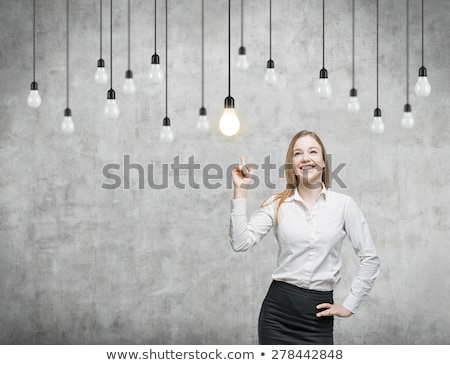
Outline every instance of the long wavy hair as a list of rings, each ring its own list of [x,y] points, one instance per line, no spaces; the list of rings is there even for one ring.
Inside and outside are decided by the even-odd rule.
[[[329,186],[329,181],[330,177],[329,168],[327,161],[326,152],[324,145],[318,135],[311,131],[306,130],[302,130],[295,135],[292,139],[288,148],[286,155],[285,163],[285,167],[286,189],[280,193],[275,196],[274,201],[278,200],[275,217],[276,226],[279,222],[279,209],[286,199],[293,195],[294,195],[295,189],[297,189],[300,182],[299,177],[295,175],[293,168],[293,152],[296,141],[300,138],[305,136],[309,136],[316,140],[321,147],[322,157],[325,163],[325,167],[322,173],[322,181],[327,189]]]

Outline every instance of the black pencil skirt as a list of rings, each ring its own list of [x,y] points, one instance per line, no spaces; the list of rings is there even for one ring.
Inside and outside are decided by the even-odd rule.
[[[299,345],[303,344],[320,345],[333,345],[333,317],[316,317],[316,313],[320,311],[315,308],[319,303],[333,303],[333,291],[320,291],[304,289],[291,284],[279,281],[273,281],[263,302],[259,318],[258,328],[259,340],[259,345]]]

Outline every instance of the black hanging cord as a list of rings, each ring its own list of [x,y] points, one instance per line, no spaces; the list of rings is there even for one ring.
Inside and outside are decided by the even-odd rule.
[[[379,0],[377,0],[376,6],[377,4],[376,17],[377,28],[376,37],[376,45],[377,63],[377,110],[379,107],[379,67],[378,63],[379,45],[379,20]]]
[[[102,27],[103,29],[102,22],[102,8],[103,10],[102,2],[104,1],[100,0],[100,59],[102,59]]]
[[[323,70],[325,67],[325,0],[323,0]]]
[[[406,103],[409,104],[409,0],[406,0],[407,4],[406,13]]]
[[[33,0],[33,83],[35,80],[35,0]]]
[[[202,107],[204,107],[204,0],[202,0],[202,11],[201,15],[202,23],[202,56],[201,54],[202,60]]]
[[[424,0],[422,0],[422,67],[424,67]]]
[[[165,68],[166,78],[165,76],[166,86],[165,94],[166,100],[166,119],[168,115],[168,34],[168,5],[167,7],[168,0],[165,0]]]
[[[352,87],[354,90],[355,86],[355,0],[352,0]]]
[[[66,54],[66,102],[67,108],[69,108],[69,0],[66,0],[66,46],[67,44]]]
[[[272,56],[272,1],[270,0],[269,3],[269,20],[270,18],[269,25],[269,59],[272,59],[271,54]]]
[[[156,46],[157,34],[157,7],[156,0],[154,2],[154,54],[156,54],[157,50]]]
[[[128,70],[130,70],[130,26],[130,17],[131,19],[130,12],[130,0],[128,0]]]
[[[228,97],[231,97],[231,74],[230,76],[231,70],[231,55],[230,57],[231,49],[231,39],[230,41],[231,35],[231,9],[230,0],[228,0],[228,88],[229,94],[228,92]]]
[[[243,0],[241,0],[241,47],[245,46],[244,45],[244,13]]]
[[[113,22],[112,15],[112,0],[110,0],[110,81],[111,89],[113,88],[113,84],[112,71],[113,67],[112,60],[112,43],[113,45],[112,38],[112,20]]]

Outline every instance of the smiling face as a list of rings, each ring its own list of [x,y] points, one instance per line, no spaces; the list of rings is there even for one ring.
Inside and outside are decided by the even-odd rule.
[[[299,178],[302,185],[308,187],[315,187],[321,185],[322,177],[325,166],[324,153],[318,141],[308,134],[297,139],[294,144],[292,154],[292,165],[294,174]]]

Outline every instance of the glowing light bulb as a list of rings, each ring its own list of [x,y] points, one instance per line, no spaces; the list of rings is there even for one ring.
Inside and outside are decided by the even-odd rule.
[[[159,56],[155,53],[152,57],[150,70],[149,73],[149,78],[151,83],[154,84],[161,84],[164,78],[163,73],[160,66],[159,60]]]
[[[327,70],[324,68],[320,70],[320,74],[319,81],[316,87],[316,92],[319,97],[323,99],[327,99],[331,96],[332,92],[332,89],[330,84],[328,80],[328,77]]]
[[[107,97],[107,101],[103,111],[104,115],[107,119],[117,119],[119,115],[120,111],[116,102],[115,97],[115,91],[111,88],[108,92]]]
[[[246,56],[246,51],[245,47],[241,46],[239,49],[239,53],[238,57],[237,66],[238,70],[243,71],[245,71],[249,69],[249,63]]]
[[[353,88],[350,91],[350,98],[348,103],[347,106],[348,111],[352,113],[358,113],[360,110],[360,104],[357,95],[357,90]]]
[[[69,135],[73,133],[74,131],[74,125],[71,114],[71,109],[67,108],[64,111],[64,116],[63,120],[61,124],[61,130],[64,134]]]
[[[207,133],[209,131],[210,127],[209,122],[207,117],[206,108],[202,107],[201,109],[200,107],[199,117],[197,123],[197,130],[203,133]]]
[[[264,80],[266,84],[270,86],[274,86],[277,82],[278,81],[278,77],[275,71],[274,65],[274,61],[270,59],[267,63],[267,68],[264,76]]]
[[[404,108],[404,112],[401,121],[401,126],[405,129],[411,129],[414,127],[415,121],[412,115],[412,111],[411,106],[410,104],[405,104]]]
[[[27,101],[28,105],[32,108],[37,108],[40,106],[41,102],[41,98],[38,91],[38,86],[37,82],[33,81],[31,84],[30,92],[28,96]]]
[[[108,75],[105,69],[105,63],[103,59],[99,59],[97,65],[97,70],[95,74],[94,79],[96,84],[103,85],[107,83],[108,81]]]
[[[427,97],[431,92],[431,87],[429,82],[427,78],[427,69],[423,66],[422,65],[419,69],[419,77],[417,82],[415,86],[415,92],[417,96],[422,97]]]
[[[370,129],[372,133],[377,134],[382,134],[384,131],[384,124],[381,115],[381,111],[378,107],[374,112],[374,118],[370,125]]]
[[[160,137],[159,135],[160,142],[165,143],[171,143],[174,139],[174,134],[171,128],[170,123],[170,119],[166,116],[163,121],[163,124],[160,130]]]
[[[225,103],[224,110],[219,122],[219,128],[222,134],[226,136],[233,136],[239,132],[240,126],[240,122],[235,110],[234,105],[234,100],[231,96],[225,97]]]
[[[133,74],[131,70],[127,70],[126,72],[126,76],[122,89],[123,93],[127,95],[131,95],[135,94],[136,90],[136,87],[133,78]]]

